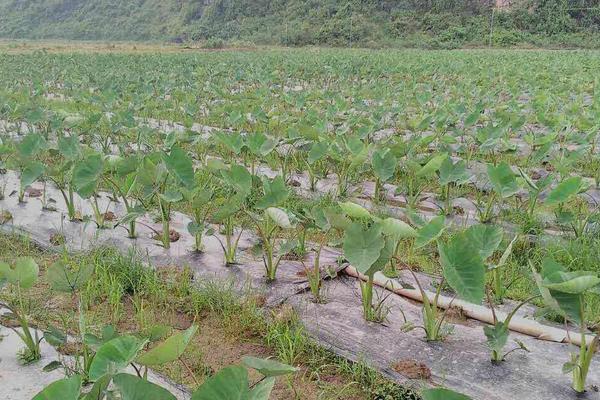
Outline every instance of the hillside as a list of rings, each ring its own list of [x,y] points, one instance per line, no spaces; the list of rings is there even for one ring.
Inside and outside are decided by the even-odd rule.
[[[135,0],[127,1],[111,0],[0,0],[0,37],[7,38],[159,41],[181,41],[212,40],[215,46],[222,40],[241,40],[259,44],[361,46],[391,46],[449,48],[473,45],[479,46],[489,44],[492,9],[499,2],[484,0]],[[561,45],[581,47],[599,47],[600,11],[589,6],[594,0],[501,0],[502,11],[495,11],[492,43],[497,46],[528,45]]]

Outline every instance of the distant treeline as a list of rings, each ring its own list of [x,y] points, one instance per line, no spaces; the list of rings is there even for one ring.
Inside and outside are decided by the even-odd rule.
[[[232,41],[260,44],[348,46],[446,48],[470,46],[543,46],[600,47],[600,0],[312,0],[43,0],[0,0],[0,37],[105,40],[177,41],[182,42],[201,41],[208,46],[218,47]]]

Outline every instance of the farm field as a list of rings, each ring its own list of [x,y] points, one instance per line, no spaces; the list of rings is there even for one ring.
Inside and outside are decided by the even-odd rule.
[[[0,47],[0,199],[0,305],[10,311],[0,322],[17,330],[25,345],[19,360],[41,369],[38,339],[58,349],[61,358],[47,369],[63,370],[67,376],[35,398],[77,399],[81,390],[93,390],[87,399],[103,399],[110,385],[126,400],[136,391],[171,400],[174,396],[145,379],[149,369],[187,387],[183,399],[414,399],[599,398],[600,364],[597,355],[600,317],[600,52],[570,51],[267,49],[213,51],[91,46],[82,51],[31,45]],[[135,372],[122,372],[131,363]]]

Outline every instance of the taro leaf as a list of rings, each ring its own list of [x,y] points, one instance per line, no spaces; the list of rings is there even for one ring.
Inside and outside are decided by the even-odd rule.
[[[46,146],[46,142],[43,136],[38,134],[32,133],[25,136],[16,146],[17,152],[20,158],[25,159],[32,157]]]
[[[176,397],[167,390],[158,385],[133,375],[122,373],[113,377],[113,383],[119,391],[121,395],[120,400],[176,400]]]
[[[421,397],[425,400],[471,400],[471,398],[467,396],[453,391],[448,389],[440,388],[436,388],[434,389],[426,389],[421,392]]]
[[[444,161],[448,156],[446,153],[444,153],[434,157],[421,168],[421,169],[417,171],[416,176],[419,177],[423,177],[431,174],[437,171],[441,166]]]
[[[58,138],[58,149],[61,155],[67,160],[75,160],[81,155],[81,151],[78,136],[74,135],[70,136],[62,136]]]
[[[229,170],[225,170],[221,171],[221,174],[225,183],[235,189],[238,193],[249,194],[251,190],[252,186],[252,176],[244,166],[237,165],[233,165]]]
[[[296,368],[286,364],[284,364],[274,360],[264,359],[253,357],[247,356],[242,358],[242,364],[248,368],[251,368],[256,370],[266,377],[272,377],[290,374],[296,372]]]
[[[466,164],[464,160],[460,160],[455,163],[453,163],[450,157],[447,157],[440,166],[439,170],[439,174],[440,184],[444,186],[453,183],[460,185],[466,183],[471,177],[468,172],[466,168]]]
[[[95,382],[89,392],[85,396],[82,400],[104,400],[106,392],[114,375],[108,374],[103,376]]]
[[[545,287],[551,290],[571,294],[581,294],[590,289],[599,285],[600,283],[600,278],[592,272],[586,271],[577,271],[575,272],[557,272],[547,278],[551,283],[544,283]]]
[[[57,328],[51,325],[43,332],[43,336],[47,343],[54,347],[58,347],[63,345],[67,343],[67,338],[66,334],[62,332]]]
[[[127,365],[134,361],[137,355],[147,342],[147,340],[142,340],[132,336],[120,336],[105,343],[99,348],[91,364],[89,374],[90,380],[94,381],[106,374],[115,374],[127,367]]]
[[[331,227],[335,229],[346,230],[350,226],[352,222],[346,215],[342,213],[335,207],[326,207],[323,211],[328,223]]]
[[[269,400],[271,393],[276,381],[275,377],[271,377],[265,379],[259,383],[251,389],[249,395],[248,400]]]
[[[239,193],[229,198],[221,207],[217,209],[213,215],[214,220],[217,222],[221,222],[230,217],[240,210],[242,208],[246,196]]]
[[[274,207],[270,207],[265,210],[265,214],[278,226],[283,229],[290,229],[292,226],[288,214],[284,210]]]
[[[179,146],[173,146],[169,154],[163,153],[162,158],[169,173],[175,177],[180,184],[189,189],[193,187],[195,182],[193,164],[192,160]]]
[[[310,216],[314,222],[315,226],[324,231],[327,231],[331,227],[327,219],[324,208],[316,204],[310,211]]]
[[[396,247],[397,241],[391,237],[384,237],[384,246],[381,251],[379,257],[364,274],[369,276],[374,274],[379,271],[383,270],[387,264],[391,261]]]
[[[247,371],[244,367],[238,366],[231,366],[223,369],[213,376],[206,380],[192,396],[190,400],[249,400],[248,375]]]
[[[139,356],[136,361],[140,364],[147,366],[151,366],[162,365],[177,359],[182,355],[199,327],[193,325],[183,332],[178,332],[147,352]]]
[[[164,339],[168,336],[172,329],[169,326],[165,325],[154,325],[156,326],[152,326],[147,335],[149,342],[156,342],[160,340]]]
[[[309,164],[313,164],[321,160],[326,156],[329,149],[329,143],[325,141],[317,142],[312,144],[311,148],[308,154],[308,160]]]
[[[110,325],[107,325],[103,327],[101,336],[99,337],[90,333],[86,333],[84,337],[84,343],[88,346],[92,347],[94,349],[98,348],[109,341],[118,337],[119,336],[114,326]]]
[[[94,264],[87,264],[83,265],[76,271],[74,271],[59,260],[47,269],[46,278],[53,290],[61,292],[74,292],[78,290],[89,281],[94,271]]]
[[[183,195],[180,191],[176,190],[168,190],[164,193],[160,193],[158,194],[161,199],[162,200],[167,203],[175,203],[180,201],[183,199]]]
[[[571,372],[577,368],[579,368],[579,365],[576,363],[570,362],[566,362],[562,367],[562,373],[565,374],[571,373]]]
[[[344,202],[339,204],[340,207],[345,214],[349,217],[355,219],[371,219],[371,213],[363,207],[357,204],[350,202]]]
[[[546,204],[553,205],[558,203],[562,203],[566,202],[570,198],[580,192],[583,186],[583,182],[581,177],[577,176],[575,177],[571,177],[566,179],[556,186],[549,194],[546,200]]]
[[[559,283],[562,281],[558,272],[566,272],[563,266],[548,257],[542,261],[542,268],[541,275],[536,272],[534,268],[532,269],[535,280],[541,295],[544,300],[545,304],[553,310],[579,324],[582,322],[581,309],[581,296],[548,289],[545,285],[550,283]]]
[[[63,367],[63,363],[59,361],[55,360],[45,365],[42,369],[42,371],[47,373],[50,372],[51,372]]]
[[[38,278],[39,268],[36,262],[31,257],[22,257],[17,259],[14,268],[5,263],[0,263],[0,279],[4,279],[9,283],[13,285],[18,286],[23,289],[29,289],[34,285]]]
[[[202,233],[204,229],[204,225],[203,224],[199,224],[194,221],[192,221],[187,224],[187,229],[190,234],[194,236],[198,235]]]
[[[436,216],[424,226],[419,229],[417,238],[415,242],[415,245],[417,248],[422,247],[441,236],[442,232],[444,231],[445,225],[445,216]]]
[[[416,230],[406,223],[398,219],[394,218],[386,218],[381,222],[384,235],[392,237],[396,241],[406,238],[413,238],[419,236]]]
[[[372,156],[372,163],[373,171],[377,177],[383,182],[387,181],[394,176],[395,170],[396,170],[397,160],[393,153],[387,149],[379,150],[374,152]]]
[[[84,158],[75,164],[73,175],[73,184],[78,194],[83,198],[90,198],[96,191],[99,179],[103,171],[103,156],[98,154],[93,154]]]
[[[239,133],[231,133],[219,132],[214,136],[231,151],[237,155],[239,155],[244,145],[243,139]]]
[[[34,396],[32,400],[78,400],[80,393],[82,381],[80,375],[74,375],[74,376],[56,381],[47,386],[40,392]]]
[[[487,339],[487,344],[490,349],[499,353],[501,353],[508,340],[509,334],[508,326],[503,322],[499,321],[493,326],[487,325],[483,327],[484,333]]]
[[[478,249],[471,243],[467,235],[463,233],[455,236],[446,244],[439,242],[438,247],[439,254],[444,276],[450,285],[459,296],[468,301],[477,304],[481,303],[484,296],[485,276],[486,269]]]
[[[519,191],[519,185],[515,175],[511,168],[507,163],[503,162],[497,166],[488,165],[487,170],[488,176],[494,189],[501,197],[506,198],[513,195]]]
[[[376,224],[364,230],[362,224],[358,223],[352,223],[346,231],[344,237],[343,247],[344,255],[351,265],[355,267],[361,273],[366,274],[371,268],[375,262],[379,259],[381,252],[385,245],[385,241],[382,232],[382,225]]]
[[[501,227],[497,226],[482,224],[470,226],[465,232],[467,238],[479,252],[483,260],[485,260],[491,256],[498,248],[503,238],[503,231]]]
[[[20,178],[20,185],[22,189],[34,183],[44,172],[45,168],[43,164],[36,161],[31,162],[27,163],[22,171]]]
[[[263,181],[264,196],[257,201],[255,206],[259,209],[265,209],[271,207],[275,207],[279,205],[285,201],[289,196],[289,192],[282,177],[278,176],[270,182],[266,177]]]

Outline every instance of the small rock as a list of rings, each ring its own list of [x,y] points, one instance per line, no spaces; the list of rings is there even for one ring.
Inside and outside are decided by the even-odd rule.
[[[169,233],[170,242],[177,242],[180,238],[180,234],[175,230],[170,228]],[[158,231],[153,237],[154,240],[162,240],[162,231]]]
[[[116,216],[112,211],[108,211],[102,215],[105,221],[112,221],[116,220]]]
[[[31,198],[37,198],[42,196],[43,192],[41,189],[39,189],[28,187],[25,191],[26,194]]]

